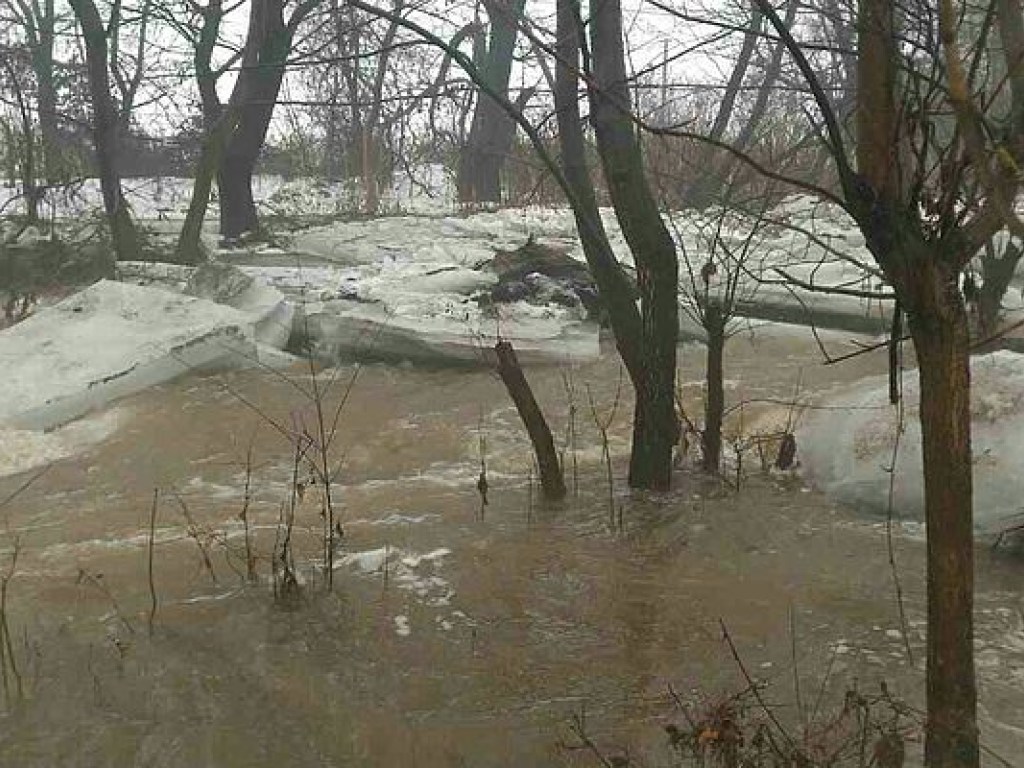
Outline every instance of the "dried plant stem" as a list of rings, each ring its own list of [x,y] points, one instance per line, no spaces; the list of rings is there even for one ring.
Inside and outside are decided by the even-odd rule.
[[[910,643],[909,626],[906,615],[903,592],[896,559],[893,531],[894,503],[896,470],[898,454],[902,436],[905,430],[904,398],[900,396],[896,405],[898,418],[890,464],[886,469],[889,474],[889,481],[886,516],[886,532],[887,554],[893,581],[901,634],[905,653],[909,666],[914,667],[914,657]]]
[[[615,499],[615,487],[608,432],[614,420],[620,399],[622,379],[622,371],[620,367],[619,383],[614,402],[607,415],[603,419],[599,414],[589,382],[586,386],[588,401],[594,423],[598,430],[602,447],[602,456],[606,472],[609,525],[614,531],[617,521]],[[617,526],[621,529],[621,515]]]
[[[243,507],[239,515],[243,524],[246,567],[246,577],[249,582],[257,581],[256,562],[256,556],[251,534],[251,528],[249,518],[249,511],[252,498],[252,461],[253,447],[250,441],[246,456]]]
[[[194,542],[200,554],[200,558],[203,568],[208,574],[213,584],[217,584],[217,577],[207,543],[203,541],[204,531],[195,520],[187,503],[180,494],[174,493],[175,497],[186,523],[186,533]]]
[[[792,737],[779,721],[774,712],[766,703],[761,695],[760,688],[750,675],[733,641],[724,620],[719,619],[719,623],[724,639],[737,666],[759,706],[772,723],[775,728],[785,739],[790,746],[796,749],[796,744]]]
[[[159,488],[154,488],[149,521],[147,577],[150,596],[150,609],[148,617],[148,628],[151,638],[154,632],[154,622],[158,607],[158,600],[154,577],[155,526],[159,499]]]
[[[7,572],[0,579],[0,670],[5,697],[8,708],[12,707],[13,699],[11,689],[11,681],[13,677],[17,700],[21,700],[24,695],[22,678],[18,668],[16,656],[14,652],[8,616],[8,589],[10,581],[15,573],[20,552],[20,540],[16,538]]]
[[[568,367],[562,370],[562,379],[567,401],[567,422],[565,444],[570,453],[572,465],[572,490],[574,498],[579,497],[578,449],[577,428],[576,422],[577,416],[576,391],[572,368]]]

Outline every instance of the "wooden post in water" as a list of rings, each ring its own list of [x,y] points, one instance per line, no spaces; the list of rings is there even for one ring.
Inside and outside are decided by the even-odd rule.
[[[566,490],[562,470],[557,456],[551,431],[525,377],[511,343],[500,339],[494,347],[497,358],[497,370],[510,395],[527,430],[537,458],[542,488],[544,496],[548,501],[560,501],[566,497]]]

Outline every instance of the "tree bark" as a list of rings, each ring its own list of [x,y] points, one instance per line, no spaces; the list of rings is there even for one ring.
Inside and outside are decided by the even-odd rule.
[[[227,136],[234,128],[237,121],[237,111],[234,105],[229,105],[226,110],[221,111],[220,116],[211,130],[207,131],[196,167],[192,193],[189,206],[176,247],[176,257],[180,263],[193,265],[201,263],[206,257],[201,240],[202,229],[208,208],[214,178],[216,177]]]
[[[515,134],[508,117],[497,102],[482,94],[478,97],[467,143],[460,157],[457,183],[459,200],[464,203],[501,203],[501,170]],[[486,4],[490,25],[490,33],[482,73],[488,85],[501,94],[507,95],[519,22],[525,7],[525,0],[488,0]]]
[[[914,207],[909,214],[901,198],[915,175],[914,167],[902,167],[896,98],[897,60],[892,0],[859,0],[858,55],[857,163],[860,179],[843,182],[868,245],[905,310],[918,361],[927,541],[927,585],[928,595],[926,764],[931,768],[978,768],[979,760],[973,639],[973,517],[968,318],[958,284],[962,268],[976,248],[960,235],[929,243],[922,235]]]
[[[919,366],[920,406],[924,471],[928,574],[927,718],[925,760],[929,768],[976,768],[979,763],[979,739],[976,721],[976,688],[973,651],[973,534],[969,343],[967,314],[949,273],[931,264],[921,270],[922,301],[908,317]]]
[[[139,237],[122,192],[117,168],[118,140],[118,128],[117,113],[111,97],[109,74],[109,58],[106,30],[93,0],[71,0],[71,4],[82,31],[85,44],[90,95],[93,109],[92,128],[105,212],[110,226],[116,260],[129,260],[138,258],[140,251]]]
[[[526,428],[537,459],[544,496],[550,501],[561,501],[566,495],[563,473],[554,444],[552,434],[521,368],[512,345],[509,341],[498,341],[495,347],[497,358],[497,370],[511,397]]]
[[[228,239],[236,239],[244,233],[258,231],[258,219],[252,189],[252,182],[257,161],[262,150],[283,79],[287,57],[290,51],[295,29],[315,5],[315,0],[308,0],[297,7],[286,24],[283,12],[283,0],[252,0],[246,46],[235,87],[238,92],[237,100],[233,90],[232,99],[238,106],[238,118],[226,140],[218,174],[221,235]]]
[[[592,120],[606,180],[619,224],[636,261],[642,331],[641,372],[634,384],[636,395],[629,480],[631,487],[658,490],[670,489],[673,450],[678,438],[674,388],[678,331],[678,262],[674,242],[663,221],[644,172],[640,146],[632,124],[623,46],[621,5],[619,0],[590,0],[590,48],[593,53],[593,72],[588,88]]]

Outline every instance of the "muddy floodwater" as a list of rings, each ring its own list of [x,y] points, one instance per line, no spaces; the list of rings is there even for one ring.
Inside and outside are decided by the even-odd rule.
[[[881,681],[913,708],[923,704],[924,547],[919,525],[896,525],[894,547],[910,634],[911,666],[902,637],[883,521],[836,505],[789,475],[760,473],[755,452],[746,454],[739,489],[681,467],[675,492],[661,496],[630,495],[624,485],[630,394],[623,390],[608,431],[615,486],[609,489],[596,422],[611,415],[621,377],[611,348],[598,362],[528,371],[566,457],[571,499],[559,510],[541,505],[521,427],[497,377],[487,372],[372,365],[317,371],[327,423],[341,406],[332,450],[335,513],[344,533],[335,555],[333,591],[325,587],[321,488],[302,470],[290,546],[300,587],[283,600],[272,596],[272,557],[294,490],[294,433],[317,428],[309,370],[236,372],[183,379],[112,405],[119,427],[106,441],[54,465],[3,510],[1,569],[19,548],[3,606],[10,637],[0,720],[0,766],[545,766],[602,764],[573,729],[579,719],[604,759],[623,757],[632,765],[673,765],[663,727],[684,721],[675,696],[694,703],[739,691],[747,683],[721,631],[725,625],[748,675],[768,683],[764,696],[787,724],[826,719],[850,686],[877,693]],[[977,658],[987,765],[1024,765],[1024,560],[978,548]],[[884,357],[863,356],[845,366],[823,366],[817,346],[806,334],[774,326],[732,340],[727,367],[729,402],[751,401],[731,421],[744,435],[786,420],[793,389],[814,393],[884,369]],[[702,352],[684,345],[680,358],[683,401],[693,416],[699,410]],[[490,501],[483,510],[476,487],[483,457]],[[0,479],[0,499],[15,491],[30,475]],[[150,520],[155,490],[158,494],[150,571]],[[920,751],[920,732],[910,726],[912,761]]]

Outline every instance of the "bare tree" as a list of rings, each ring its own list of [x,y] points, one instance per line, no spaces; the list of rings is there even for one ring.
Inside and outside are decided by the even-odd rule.
[[[760,210],[751,215],[730,204],[727,198],[717,211],[707,211],[710,215],[691,221],[685,231],[677,226],[677,240],[681,244],[683,272],[682,308],[685,313],[704,330],[706,337],[706,362],[704,423],[701,431],[702,467],[705,472],[717,475],[721,468],[722,434],[725,414],[724,355],[727,341],[736,331],[734,320],[741,301],[750,301],[757,289],[761,270],[755,262],[760,232],[765,222],[765,214],[772,196],[764,195]],[[746,234],[738,238],[738,231],[746,229]]]
[[[906,315],[918,362],[928,550],[927,726],[925,759],[930,768],[976,768],[980,762],[973,649],[973,527],[968,314],[960,288],[962,273],[976,252],[1001,228],[1023,229],[1009,206],[1018,189],[1018,168],[1024,154],[1024,16],[1019,0],[994,0],[993,13],[1005,61],[1012,108],[995,133],[982,131],[985,102],[974,99],[957,40],[957,18],[951,0],[941,0],[937,15],[924,3],[898,9],[894,0],[859,0],[856,136],[856,158],[848,156],[839,119],[800,43],[767,1],[757,0],[812,90],[842,189],[839,201],[856,222]],[[944,142],[937,128],[952,109],[957,123]]]

